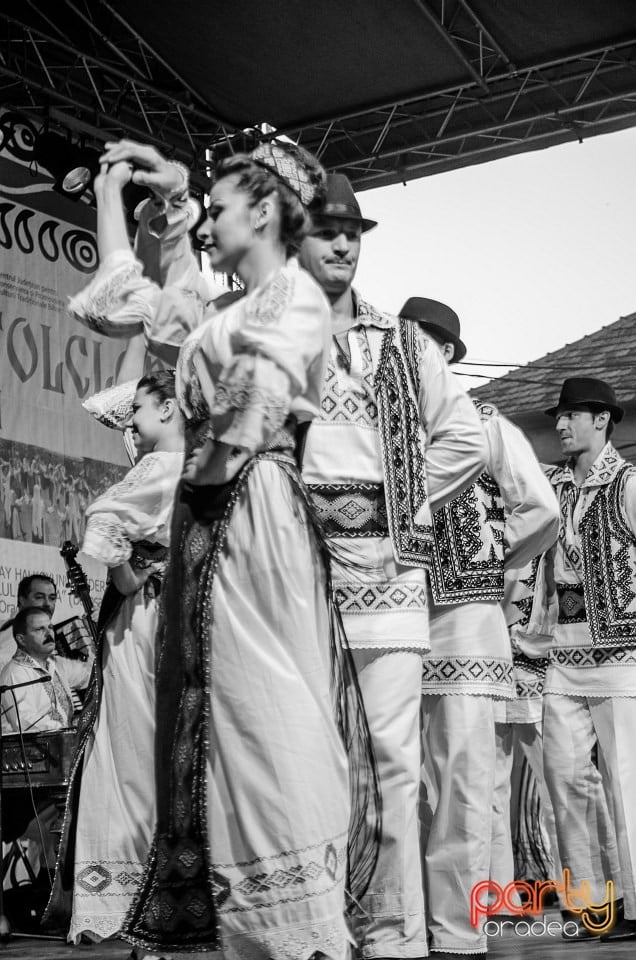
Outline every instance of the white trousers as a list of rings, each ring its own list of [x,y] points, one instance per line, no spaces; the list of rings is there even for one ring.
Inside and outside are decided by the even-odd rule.
[[[361,957],[411,958],[428,956],[417,810],[418,806],[421,756],[420,741],[421,655],[413,652],[354,649],[353,654],[371,733],[379,775],[382,798],[382,841],[378,863],[369,888],[361,903],[367,917],[356,933]]]
[[[422,836],[431,951],[486,953],[486,938],[481,925],[473,928],[470,923],[470,893],[473,885],[489,878],[491,813],[494,784],[495,750],[495,726],[492,697],[482,695],[423,695],[423,732],[426,772],[436,796],[422,817]]]
[[[525,879],[515,877],[511,830],[511,777],[514,762],[522,757],[526,759],[536,780],[541,802],[542,827],[548,840],[552,862],[551,866],[550,879],[560,879],[561,873],[558,855],[558,849],[554,814],[543,771],[543,747],[541,722],[533,723],[495,723],[496,747],[495,785],[494,789],[491,840],[491,860],[490,877],[503,887],[515,879]]]
[[[582,880],[588,880],[594,897],[600,902],[605,901],[605,881],[614,881],[616,897],[624,896],[625,917],[636,920],[636,753],[634,749],[636,726],[636,698],[584,697],[545,694],[544,699],[544,763],[546,779],[554,808],[561,863],[571,871],[573,883],[578,886]],[[599,764],[597,769],[591,758],[592,748],[598,740]]]

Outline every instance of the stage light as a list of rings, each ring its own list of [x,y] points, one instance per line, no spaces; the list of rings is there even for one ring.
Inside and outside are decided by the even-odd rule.
[[[92,183],[99,169],[99,151],[74,144],[71,139],[49,131],[43,131],[38,137],[35,144],[33,156],[37,164],[50,172],[55,181],[54,190],[74,199],[78,199]]]

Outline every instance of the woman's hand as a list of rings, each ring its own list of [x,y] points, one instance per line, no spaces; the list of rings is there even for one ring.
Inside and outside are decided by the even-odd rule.
[[[123,162],[133,165],[132,182],[147,187],[165,197],[186,189],[188,184],[187,169],[181,164],[166,159],[156,148],[129,140],[123,140],[116,142],[107,142],[99,162],[111,166]]]
[[[146,582],[149,578],[155,574],[161,574],[164,565],[160,562],[154,563],[149,563],[142,567],[133,567],[127,560],[123,563],[110,569],[110,574],[113,582],[116,588],[122,595],[127,596],[136,593]]]
[[[119,161],[111,165],[104,162],[100,163],[100,172],[95,179],[94,189],[97,197],[103,196],[104,192],[111,186],[120,192],[126,184],[131,181],[133,174],[133,165],[126,161]]]

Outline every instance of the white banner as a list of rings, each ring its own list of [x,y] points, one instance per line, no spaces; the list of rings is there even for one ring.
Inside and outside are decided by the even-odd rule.
[[[122,477],[128,467],[121,434],[100,425],[82,408],[82,401],[112,383],[124,345],[92,333],[73,320],[66,311],[67,298],[87,284],[96,268],[95,209],[82,199],[73,201],[55,191],[52,177],[33,162],[33,149],[38,130],[29,122],[5,112],[0,120],[0,622],[13,612],[19,578],[31,572],[45,572],[55,577],[62,600],[55,619],[62,619],[74,609],[66,596],[64,566],[58,549],[66,539],[81,544],[86,506],[104,489]],[[95,606],[99,606],[104,586],[104,570],[89,563]]]

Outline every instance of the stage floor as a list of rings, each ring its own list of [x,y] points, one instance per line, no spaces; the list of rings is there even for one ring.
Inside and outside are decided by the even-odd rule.
[[[547,935],[530,937],[517,935],[507,930],[504,936],[493,936],[489,938],[488,955],[489,960],[632,960],[636,955],[636,940],[603,944],[595,940],[578,943],[564,942],[558,937]],[[130,946],[120,941],[109,941],[101,944],[70,946],[60,941],[17,937],[13,936],[6,944],[0,944],[0,960],[126,960],[130,953]],[[550,911],[546,916],[546,922],[559,919],[558,911]],[[443,954],[432,954],[441,960]]]

